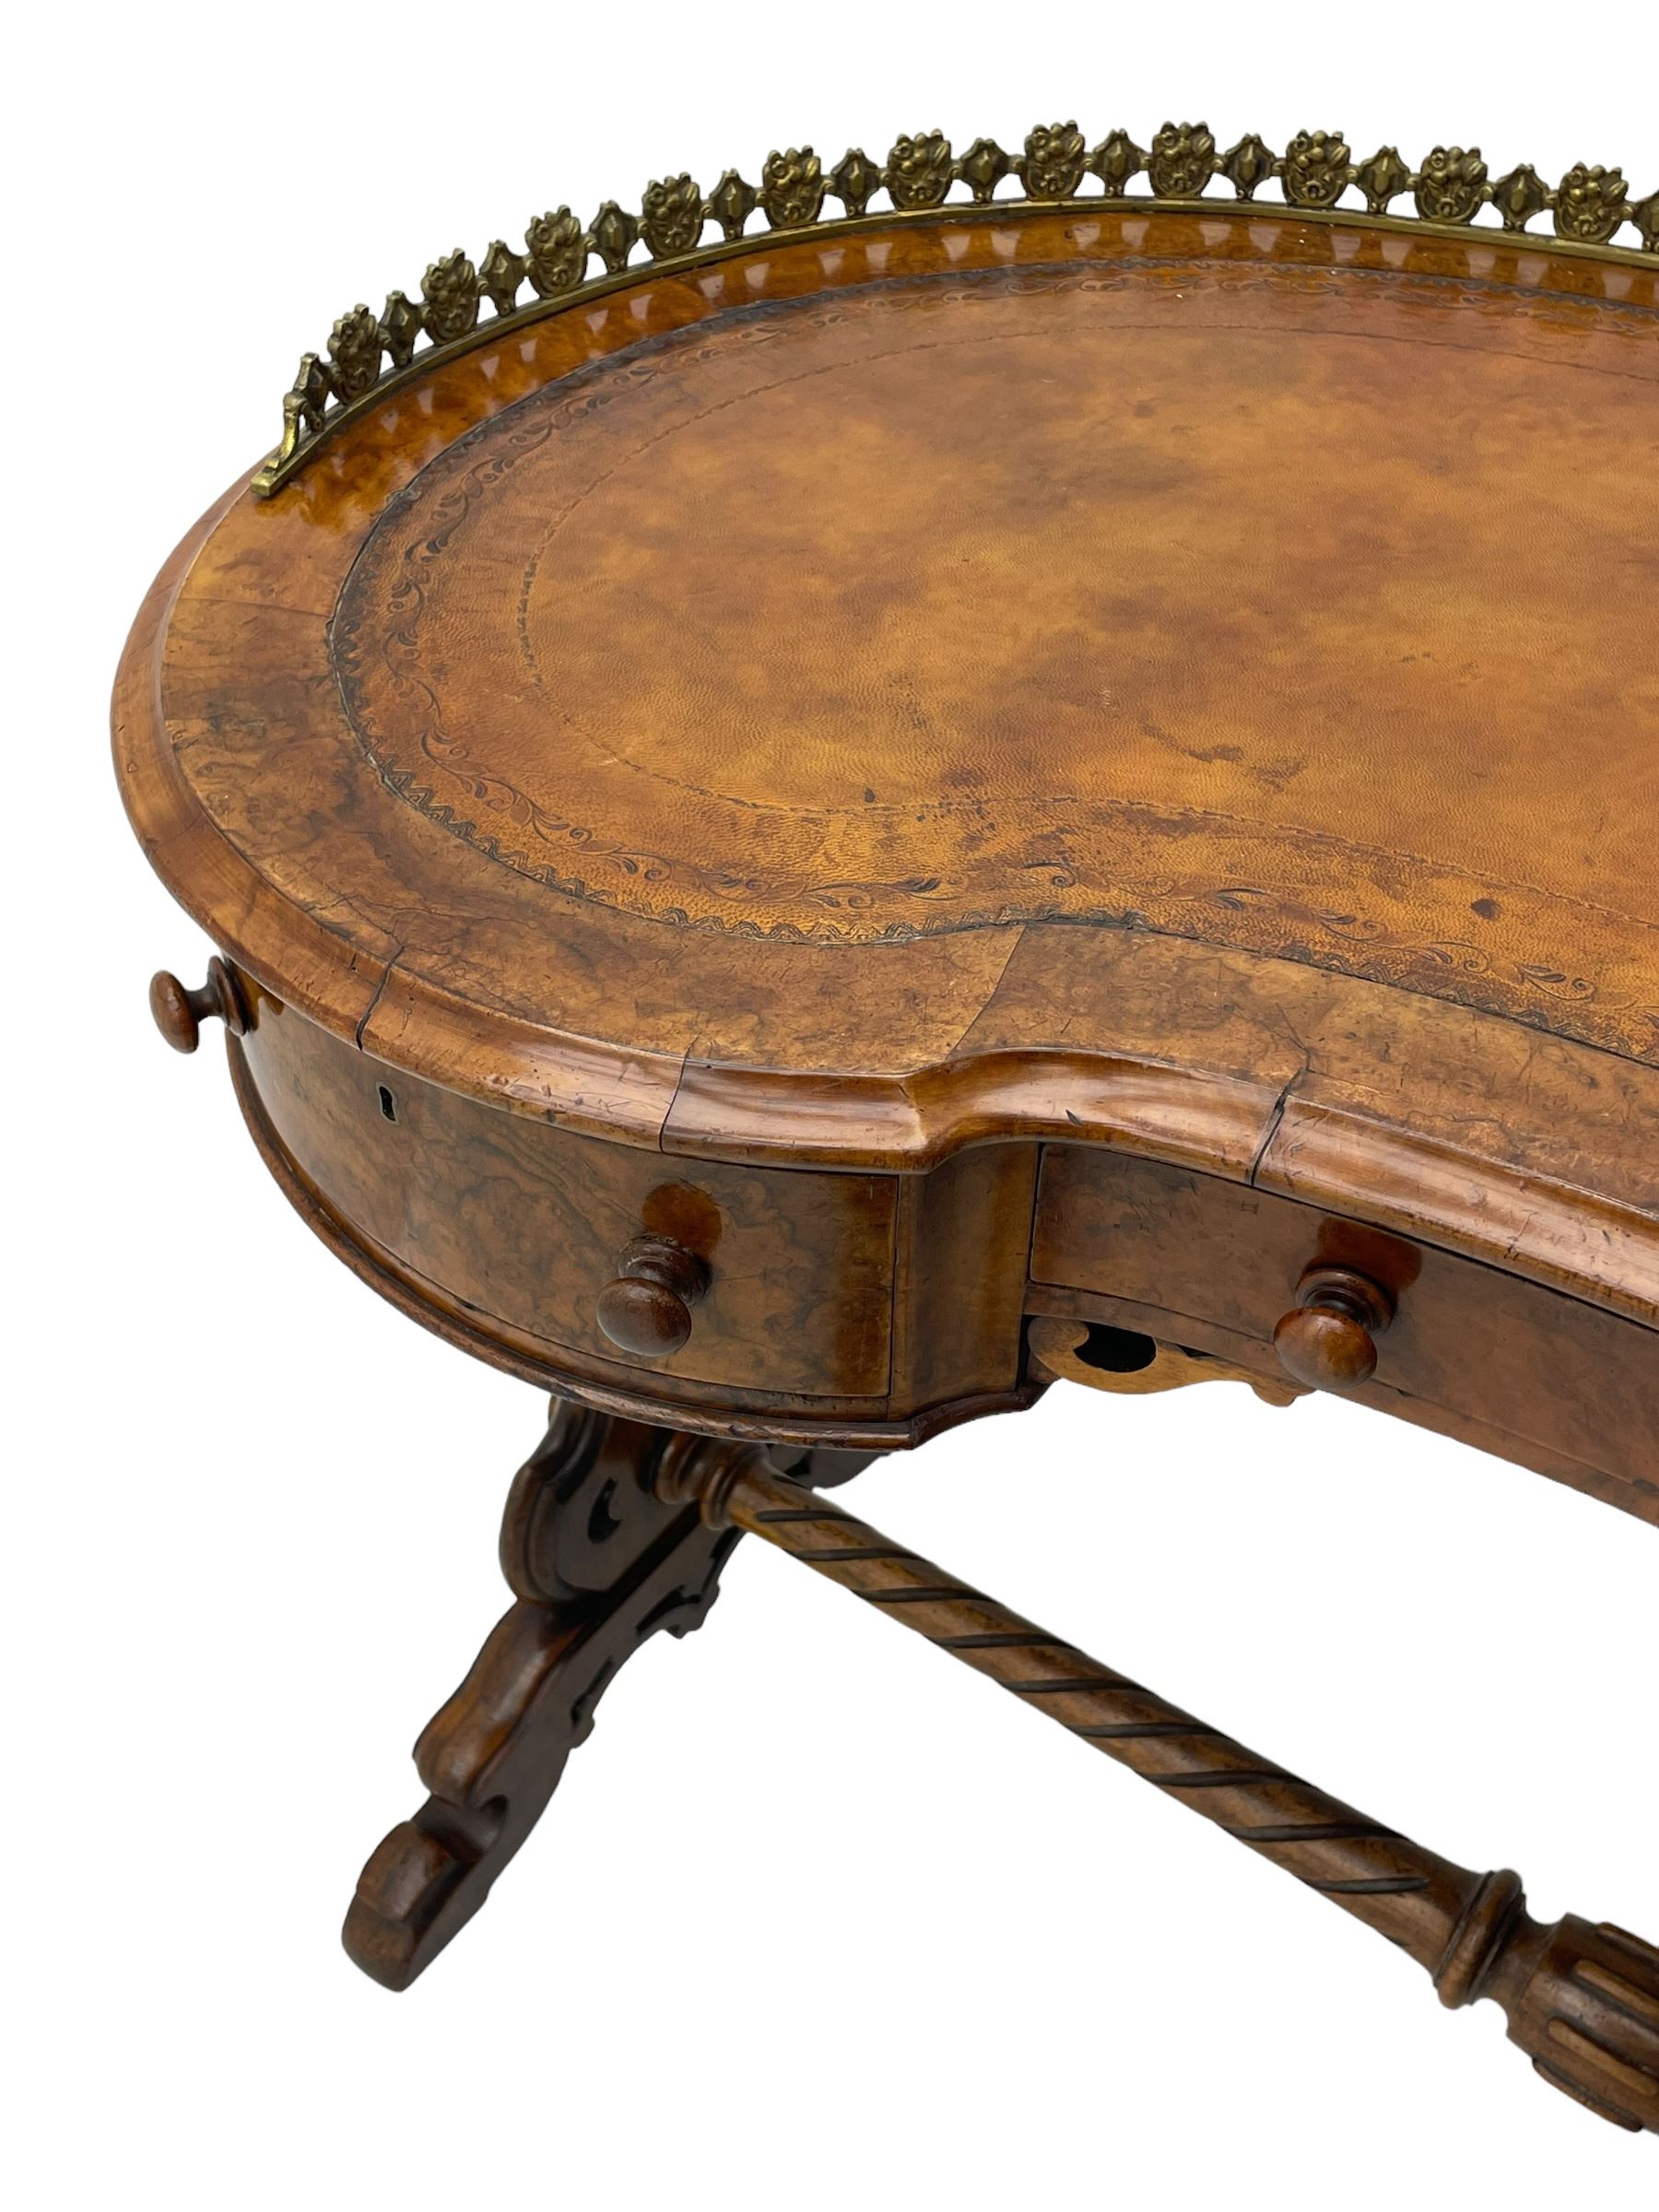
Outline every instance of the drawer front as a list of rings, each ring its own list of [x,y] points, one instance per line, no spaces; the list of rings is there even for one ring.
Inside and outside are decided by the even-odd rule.
[[[1081,1146],[1047,1147],[1041,1171],[1031,1263],[1033,1283],[1099,1293],[1168,1316],[1167,1336],[1179,1344],[1184,1318],[1268,1346],[1278,1320],[1296,1304],[1298,1281],[1313,1262],[1347,1266],[1386,1281],[1399,1299],[1394,1324],[1378,1337],[1376,1380],[1355,1394],[1384,1407],[1403,1394],[1620,1480],[1641,1493],[1630,1507],[1651,1518],[1659,1497],[1659,1332],[1468,1260],[1404,1241],[1297,1202],[1211,1177]]]
[[[676,1162],[660,1154],[576,1135],[528,1116],[491,1108],[387,1067],[264,997],[243,1049],[266,1119],[297,1166],[342,1223],[460,1305],[485,1334],[493,1322],[547,1348],[551,1366],[575,1353],[583,1370],[631,1368],[745,1392],[881,1400],[888,1386],[896,1201],[895,1179]],[[627,1246],[644,1233],[674,1238],[704,1263],[708,1289],[693,1307],[690,1336],[680,1350],[656,1359],[621,1352],[600,1330],[595,1308]]]

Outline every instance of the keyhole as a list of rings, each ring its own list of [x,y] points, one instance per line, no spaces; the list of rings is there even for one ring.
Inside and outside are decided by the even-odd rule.
[[[378,1094],[380,1108],[383,1117],[389,1122],[395,1123],[397,1119],[395,1101],[392,1092],[386,1085],[382,1084],[378,1087]]]

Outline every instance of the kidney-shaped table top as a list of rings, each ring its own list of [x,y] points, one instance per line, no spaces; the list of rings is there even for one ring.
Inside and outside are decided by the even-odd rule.
[[[118,749],[129,805],[163,875],[225,947],[271,990],[380,1057],[507,1106],[673,1151],[905,1168],[1006,1130],[1089,1134],[1353,1206],[1653,1318],[1659,1260],[1659,276],[1552,254],[1547,241],[1459,241],[1267,212],[1027,217],[955,208],[926,224],[765,247],[618,288],[443,360],[367,411],[275,498],[233,491],[181,547],[139,618],[117,693]]]

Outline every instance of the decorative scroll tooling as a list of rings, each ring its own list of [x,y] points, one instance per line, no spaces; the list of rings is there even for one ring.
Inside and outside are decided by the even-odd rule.
[[[969,204],[1011,210],[1063,206],[1193,209],[1219,177],[1246,204],[1277,180],[1288,207],[1318,221],[1354,212],[1462,237],[1523,233],[1547,213],[1555,238],[1572,251],[1659,265],[1659,190],[1636,202],[1619,169],[1578,163],[1552,187],[1525,164],[1493,181],[1478,147],[1435,147],[1414,171],[1391,146],[1357,163],[1340,131],[1298,132],[1280,155],[1254,134],[1220,151],[1206,124],[1165,123],[1146,149],[1119,129],[1089,149],[1075,121],[1034,127],[1018,157],[982,137],[959,157],[938,130],[899,137],[882,166],[854,147],[828,173],[810,146],[768,156],[758,188],[728,170],[709,194],[687,173],[648,184],[638,215],[608,201],[586,226],[565,206],[531,220],[521,253],[496,240],[477,266],[460,248],[428,267],[418,300],[394,289],[379,317],[360,302],[337,320],[324,354],[306,353],[284,402],[282,439],[253,478],[253,489],[266,497],[293,477],[344,418],[434,356],[477,344],[498,324],[520,323],[610,288],[652,266],[690,266],[732,252],[758,214],[764,233],[809,236],[869,218],[871,201],[884,190],[890,205],[873,218],[887,224],[931,217],[962,186]],[[826,198],[840,203],[841,216],[825,217]],[[1489,204],[1499,223],[1477,221]],[[1019,192],[997,196],[1011,177]],[[1150,190],[1129,190],[1144,174]]]

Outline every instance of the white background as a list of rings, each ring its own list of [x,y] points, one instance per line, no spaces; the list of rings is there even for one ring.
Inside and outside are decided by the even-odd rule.
[[[406,1748],[504,1603],[492,1547],[506,1482],[543,1425],[538,1395],[444,1347],[373,1299],[291,1218],[241,1129],[217,1045],[183,1064],[150,1030],[144,988],[162,962],[197,980],[207,948],[150,877],[121,818],[106,755],[107,689],[124,629],[155,568],[208,500],[274,440],[282,387],[338,312],[566,199],[584,213],[665,171],[757,171],[773,143],[883,150],[901,129],[1018,143],[1032,122],[1076,114],[1090,137],[1204,115],[1222,139],[1337,123],[1357,152],[1478,139],[1494,168],[1622,160],[1638,194],[1659,182],[1653,15],[1490,9],[1385,25],[1374,11],[1118,10],[488,7],[33,9],[11,53],[6,615],[9,1086],[6,1852],[8,2125],[0,2181],[18,2206],[1427,2206],[1653,2207],[1659,2147],[1617,2134],[1536,2082],[1490,2006],[1453,2017],[1387,1944],[1029,1712],[758,1544],[740,1549],[706,1631],[653,1646],[619,1680],[547,1818],[479,1918],[410,1994],[393,1999],[348,1967],[335,1933],[361,1858],[419,1798]],[[864,1514],[1266,1752],[1468,1865],[1516,1865],[1542,1917],[1572,1909],[1659,1936],[1653,1535],[1546,1480],[1329,1401],[1275,1413],[1231,1386],[1127,1401],[1059,1387],[1034,1414],[957,1433],[860,1481]]]

